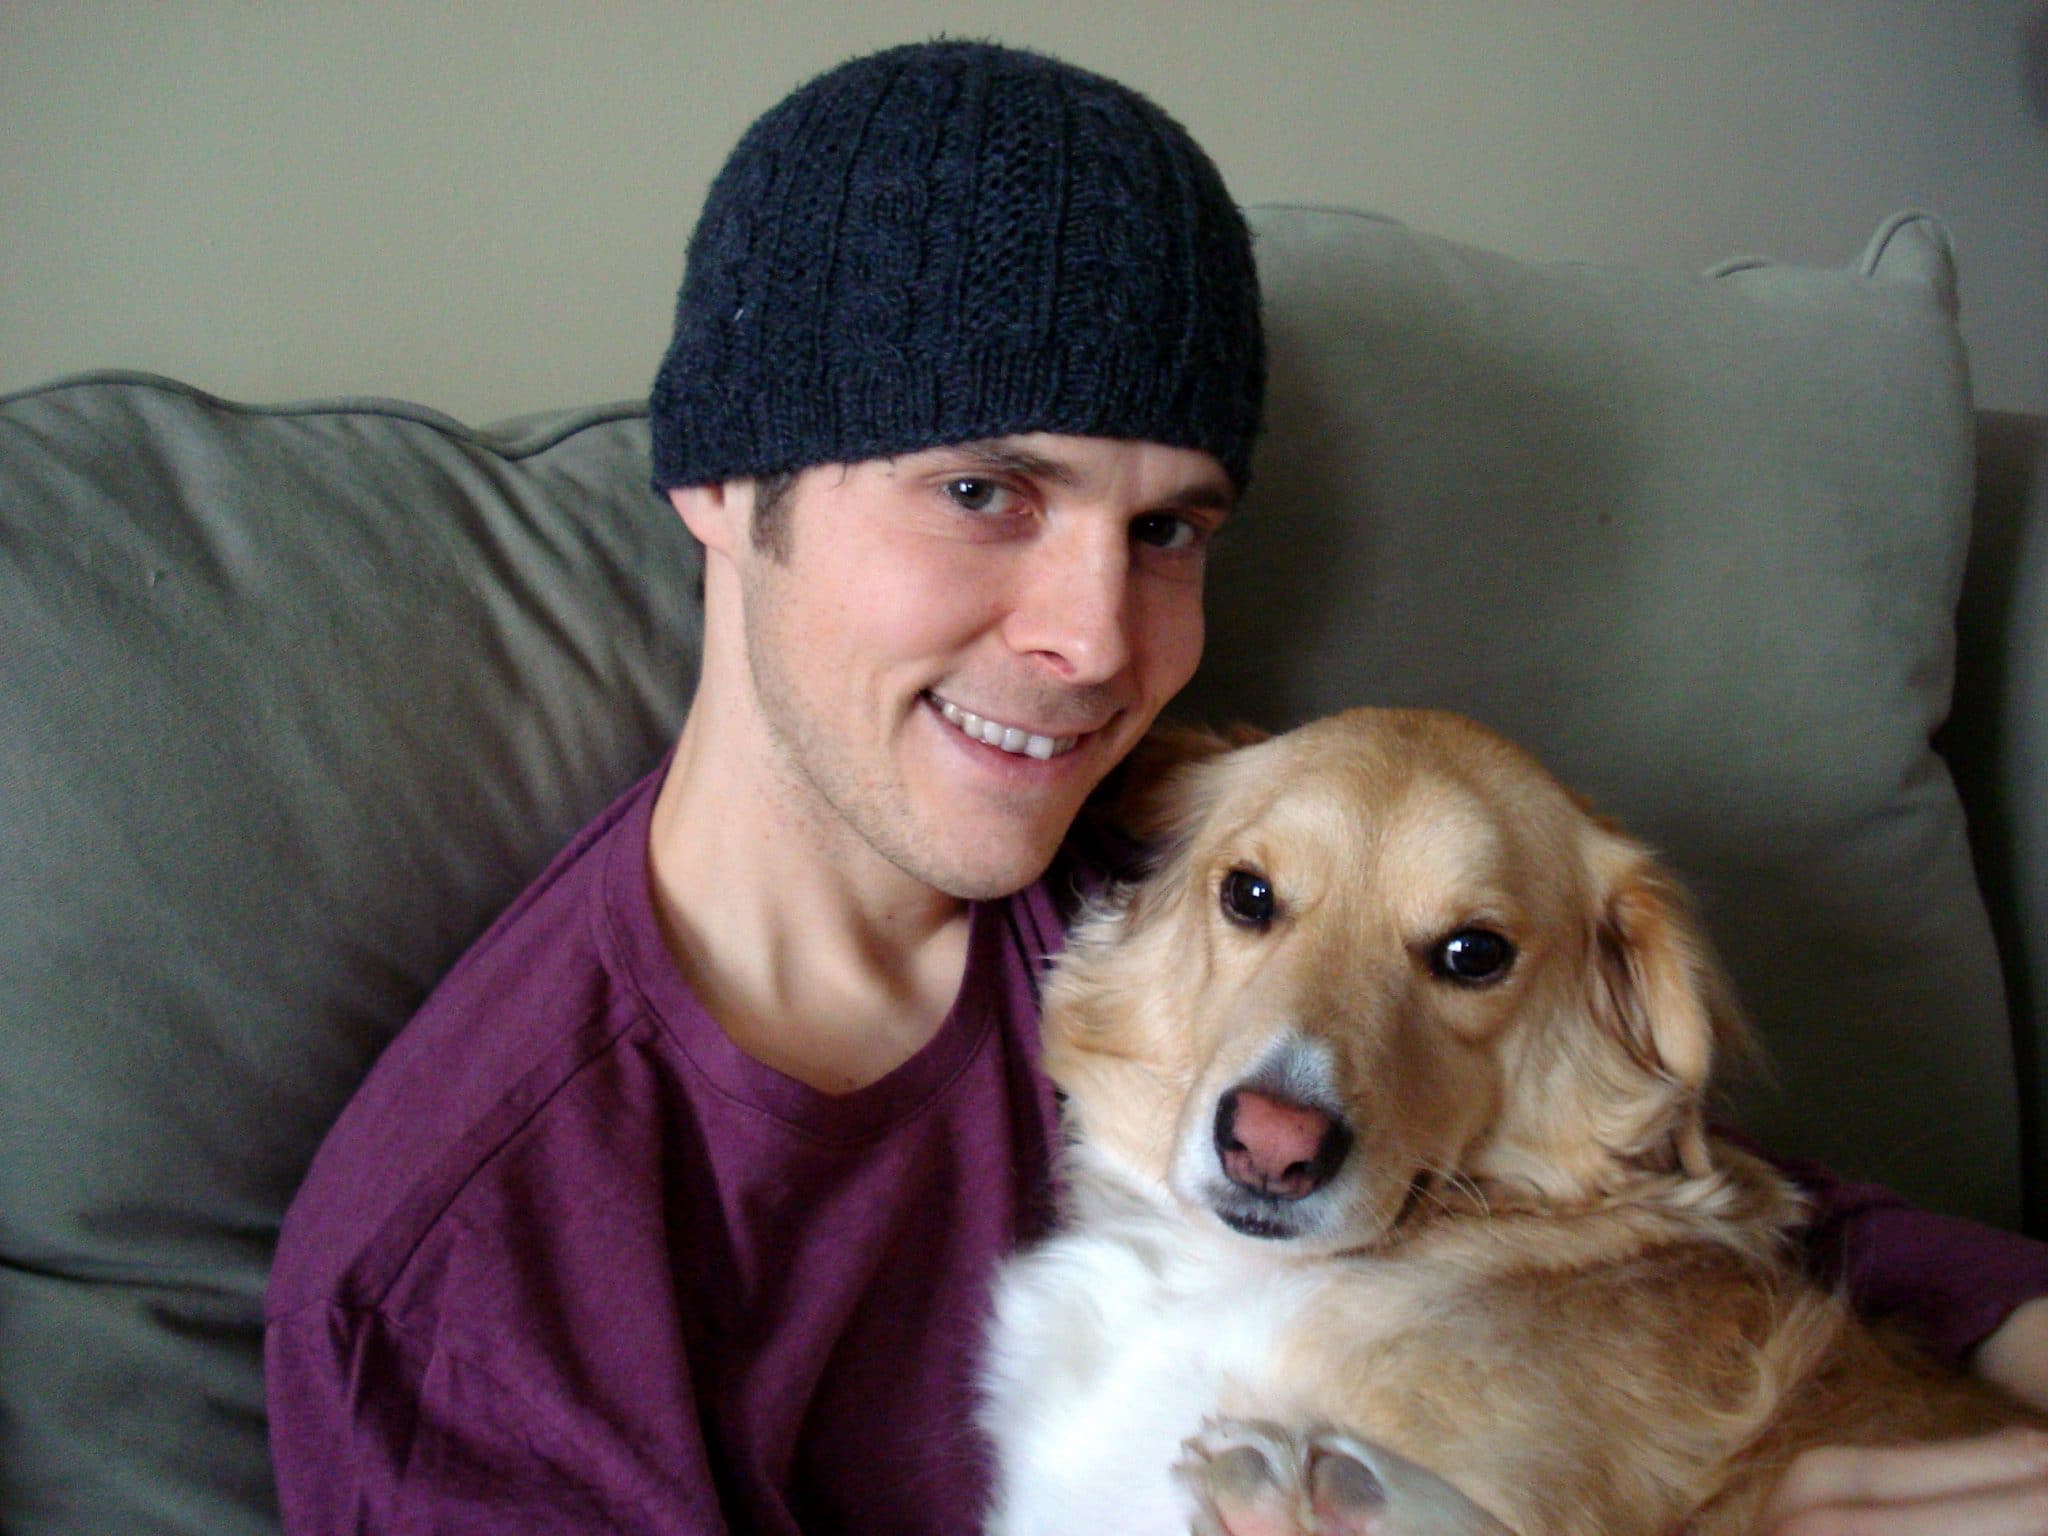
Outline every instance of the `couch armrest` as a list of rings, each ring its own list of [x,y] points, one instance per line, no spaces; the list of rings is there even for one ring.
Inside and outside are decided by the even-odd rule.
[[[2012,1016],[2021,1101],[2027,1230],[2048,1238],[2048,416],[1979,412],[1977,490],[1971,547],[1958,614],[1957,676],[1952,716],[1937,741],[1955,774],[1967,810],[1973,854],[2000,949]]]

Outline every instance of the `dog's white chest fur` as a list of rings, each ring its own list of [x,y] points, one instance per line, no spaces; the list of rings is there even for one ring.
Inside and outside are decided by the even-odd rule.
[[[1171,1474],[1183,1443],[1230,1398],[1267,1397],[1266,1376],[1284,1320],[1299,1303],[1306,1281],[1270,1264],[1247,1264],[1221,1244],[1189,1244],[1185,1227],[1172,1230],[1140,1216],[1056,1238],[1009,1266],[999,1283],[981,1418],[997,1449],[998,1486],[987,1529],[991,1536],[1070,1536],[1075,1531],[1104,1530],[1139,1536],[1185,1536],[1192,1504]]]

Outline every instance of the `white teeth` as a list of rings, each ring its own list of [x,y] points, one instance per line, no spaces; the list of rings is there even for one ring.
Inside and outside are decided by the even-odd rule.
[[[943,717],[971,738],[1014,755],[1027,755],[1042,761],[1071,750],[1076,744],[1078,737],[1047,737],[980,717],[947,701],[935,699]]]

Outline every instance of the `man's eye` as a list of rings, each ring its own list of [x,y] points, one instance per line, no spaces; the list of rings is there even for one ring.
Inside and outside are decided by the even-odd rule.
[[[1160,513],[1137,518],[1132,525],[1132,536],[1140,543],[1166,551],[1179,551],[1195,547],[1202,540],[1203,530],[1196,524],[1183,516]]]
[[[948,480],[944,486],[945,493],[958,507],[971,512],[987,512],[997,510],[1006,504],[1007,490],[998,480],[974,476],[962,476]]]

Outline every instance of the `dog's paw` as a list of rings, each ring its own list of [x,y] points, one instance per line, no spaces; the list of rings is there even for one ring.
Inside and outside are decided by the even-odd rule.
[[[1190,1536],[1510,1536],[1508,1529],[1442,1478],[1384,1449],[1327,1427],[1294,1432],[1267,1422],[1210,1420],[1201,1433],[1186,1442],[1174,1472],[1195,1500]]]

